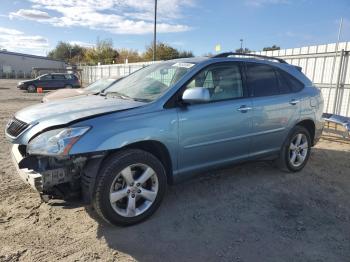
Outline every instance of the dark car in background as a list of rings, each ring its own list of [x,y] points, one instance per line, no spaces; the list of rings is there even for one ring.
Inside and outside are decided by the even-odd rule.
[[[31,80],[22,81],[18,83],[17,88],[21,89],[22,90],[26,90],[29,92],[36,92],[38,87],[40,87],[44,90],[54,90],[64,88],[80,88],[80,82],[78,78],[75,74],[61,73],[51,73],[49,74],[45,74]]]
[[[91,94],[97,94],[106,89],[121,79],[120,77],[112,77],[108,78],[104,78],[96,81],[86,87],[77,89],[62,89],[54,91],[49,93],[43,97],[42,102],[46,102],[53,101],[65,98]]]

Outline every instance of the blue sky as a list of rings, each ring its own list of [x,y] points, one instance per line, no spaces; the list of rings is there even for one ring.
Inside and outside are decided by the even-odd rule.
[[[275,44],[285,48],[328,43],[336,41],[340,17],[344,19],[341,41],[350,41],[350,0],[230,0],[158,0],[159,10],[158,40],[167,43],[181,50],[191,50],[197,55],[202,55],[210,52],[214,53],[214,48],[217,43],[221,44],[223,51],[237,49],[240,45],[239,39],[244,38],[244,46],[257,51],[264,47]],[[8,50],[43,55],[55,46],[58,41],[65,41],[89,46],[95,44],[98,39],[112,39],[116,48],[132,48],[142,52],[152,40],[153,20],[153,0],[1,0],[0,13],[0,47]]]

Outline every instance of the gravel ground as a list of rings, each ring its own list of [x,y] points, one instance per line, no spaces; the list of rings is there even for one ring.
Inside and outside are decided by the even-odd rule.
[[[286,173],[276,170],[270,163],[264,162],[247,163],[230,168],[205,174],[189,181],[170,187],[160,208],[150,219],[141,224],[126,228],[113,227],[99,220],[89,207],[82,206],[80,202],[70,203],[54,202],[50,204],[42,204],[38,195],[18,179],[9,155],[9,144],[1,131],[0,141],[0,261],[52,261],[56,260],[73,261],[212,261],[350,261],[350,142],[330,135],[324,135],[321,141],[313,150],[309,163],[302,172],[295,174]],[[0,80],[0,124],[3,131],[7,121],[17,110],[40,101],[42,94],[28,94],[15,89],[16,80]]]

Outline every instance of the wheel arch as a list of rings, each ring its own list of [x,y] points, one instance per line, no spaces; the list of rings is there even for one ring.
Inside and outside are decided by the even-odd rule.
[[[125,146],[117,150],[130,149],[140,149],[145,151],[155,156],[156,158],[160,160],[164,167],[166,172],[168,184],[172,184],[173,182],[173,170],[171,158],[168,148],[162,143],[158,141],[154,140],[149,140],[145,141],[141,141],[132,143]]]
[[[173,168],[170,154],[168,148],[162,143],[158,141],[154,140],[148,140],[146,141],[140,141],[131,143],[119,148],[105,151],[103,157],[95,158],[91,158],[86,164],[82,173],[82,192],[85,203],[90,203],[93,198],[93,194],[95,190],[96,180],[101,169],[105,161],[106,161],[115,154],[123,150],[130,149],[138,149],[143,150],[155,156],[163,165],[165,169],[167,178],[167,183],[172,185],[174,181],[173,176]]]
[[[309,132],[310,133],[312,146],[314,145],[314,141],[316,128],[315,122],[311,119],[305,119],[300,121],[295,125],[301,126],[307,129]]]

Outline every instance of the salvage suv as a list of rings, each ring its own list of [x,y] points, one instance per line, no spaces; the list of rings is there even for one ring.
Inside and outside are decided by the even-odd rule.
[[[43,198],[67,198],[78,193],[86,201],[92,204],[101,217],[115,225],[130,225],[145,220],[158,208],[164,196],[167,186],[190,175],[248,160],[264,159],[275,160],[280,168],[293,172],[302,170],[309,158],[311,147],[319,140],[323,126],[322,116],[323,100],[320,90],[296,67],[278,58],[230,53],[223,53],[210,58],[192,58],[172,60],[151,65],[136,72],[119,81],[100,94],[66,99],[32,106],[17,112],[7,125],[5,134],[13,144],[11,152],[21,178],[39,192]]]

